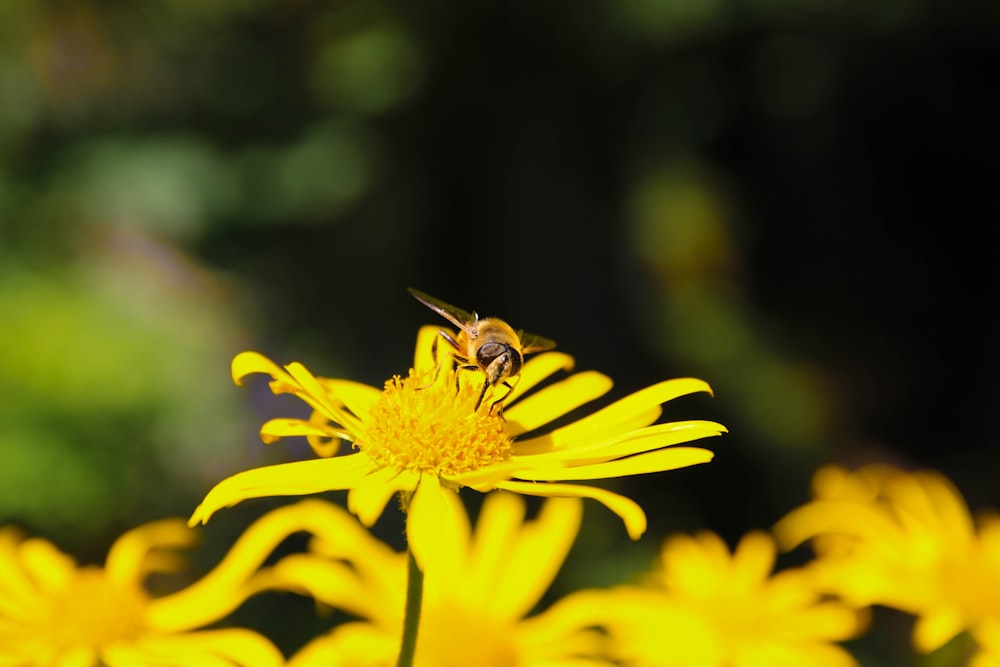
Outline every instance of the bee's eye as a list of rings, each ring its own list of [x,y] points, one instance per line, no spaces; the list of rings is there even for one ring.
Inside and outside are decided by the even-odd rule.
[[[508,348],[509,352],[509,369],[508,374],[511,376],[515,376],[520,373],[522,365],[522,355],[512,348]]]
[[[490,342],[482,345],[477,352],[477,360],[478,364],[484,367],[488,366],[494,361],[506,352],[509,348],[505,344],[494,342]]]

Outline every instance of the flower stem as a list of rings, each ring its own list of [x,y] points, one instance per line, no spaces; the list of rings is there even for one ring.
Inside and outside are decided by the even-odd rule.
[[[412,552],[408,549],[408,569],[405,614],[400,654],[397,663],[397,667],[412,667],[414,659],[422,602],[424,576],[416,562]]]

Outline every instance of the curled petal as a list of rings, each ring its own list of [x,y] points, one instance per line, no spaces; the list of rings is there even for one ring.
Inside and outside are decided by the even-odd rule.
[[[307,500],[269,512],[255,522],[243,533],[216,568],[200,580],[179,592],[151,601],[146,621],[161,632],[175,632],[202,626],[223,617],[237,607],[254,590],[246,584],[274,549],[291,534],[302,531],[322,535],[329,531],[359,535],[361,530],[356,521],[340,507],[319,500]]]
[[[549,497],[573,497],[590,498],[602,503],[622,519],[629,537],[634,540],[639,539],[645,531],[647,526],[646,515],[640,506],[633,500],[602,488],[583,485],[510,481],[497,484],[497,488],[506,489],[522,494]]]
[[[346,431],[324,424],[290,418],[276,418],[262,424],[260,431],[260,436],[263,442],[270,444],[284,437],[310,436],[326,438],[334,438],[351,440],[352,436]]]
[[[140,585],[145,576],[150,573],[150,565],[159,562],[155,559],[149,559],[150,552],[156,549],[175,549],[189,546],[197,535],[180,519],[166,519],[138,527],[127,532],[117,539],[110,549],[106,561],[105,569],[110,580],[123,584]]]
[[[248,375],[258,373],[270,375],[273,379],[282,383],[291,385],[296,383],[292,377],[279,366],[262,354],[251,351],[245,351],[235,356],[231,364],[231,370],[233,381],[238,386],[242,385],[242,380]]]
[[[274,590],[283,590],[310,596],[322,603],[363,618],[376,618],[386,610],[379,608],[385,604],[385,600],[374,599],[371,594],[373,586],[361,576],[352,564],[337,561],[323,560],[304,554],[293,554],[283,558],[273,566],[262,570],[250,581],[249,588],[255,592]],[[393,570],[401,570],[402,562],[393,562]],[[401,588],[405,587],[405,581],[399,581]]]

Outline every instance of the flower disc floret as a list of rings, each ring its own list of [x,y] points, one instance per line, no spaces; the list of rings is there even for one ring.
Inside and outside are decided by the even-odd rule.
[[[430,373],[418,374],[411,373],[406,379],[396,376],[386,382],[383,394],[370,408],[369,417],[355,445],[380,465],[402,471],[424,472],[438,476],[453,476],[470,472],[509,459],[513,443],[505,432],[502,418],[492,412],[488,403],[474,409],[480,391],[467,382],[456,383],[454,373],[443,373],[435,380]]]
[[[68,581],[65,588],[54,593],[46,602],[46,612],[37,617],[36,633],[49,636],[50,645],[65,650],[78,646],[91,646],[96,650],[113,642],[134,641],[144,630],[144,616],[149,597],[144,590],[130,582],[112,582],[101,568],[89,567],[78,570]]]

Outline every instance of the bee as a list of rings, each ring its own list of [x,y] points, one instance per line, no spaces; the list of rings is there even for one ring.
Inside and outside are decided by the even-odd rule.
[[[448,331],[440,330],[432,345],[432,355],[437,364],[437,343],[442,339],[453,348],[459,370],[482,370],[485,375],[485,380],[474,410],[478,410],[489,387],[500,384],[507,388],[507,392],[491,405],[490,411],[504,400],[514,388],[507,380],[519,377],[525,355],[555,348],[556,342],[543,337],[515,330],[503,320],[491,317],[481,318],[474,312],[470,313],[409,287],[409,292],[420,302],[446,319],[459,329],[457,337],[453,337]]]

